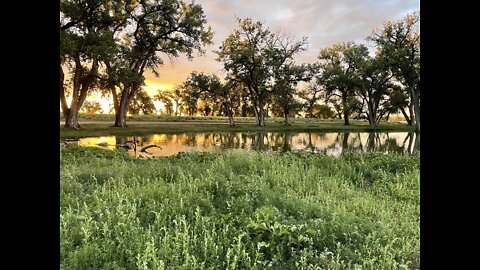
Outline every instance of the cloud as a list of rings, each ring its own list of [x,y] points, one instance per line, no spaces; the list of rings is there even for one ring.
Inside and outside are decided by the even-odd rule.
[[[290,1],[286,0],[197,0],[196,3],[201,4],[205,12],[208,23],[215,31],[214,44],[205,48],[207,52],[204,56],[197,57],[192,61],[188,61],[186,57],[180,57],[172,62],[165,58],[165,65],[159,68],[160,77],[156,78],[151,74],[146,74],[148,79],[157,81],[162,84],[177,84],[182,82],[191,71],[201,71],[209,73],[215,73],[221,76],[222,64],[215,60],[216,56],[212,51],[218,49],[222,42],[236,27],[235,18],[250,18],[261,21],[273,31],[282,31],[293,35],[298,38],[307,35],[310,48],[295,59],[300,62],[315,62],[320,49],[338,42],[357,41],[362,41],[371,33],[373,29],[379,27],[388,20],[395,20],[403,18],[406,14],[419,10],[419,0],[319,0]]]

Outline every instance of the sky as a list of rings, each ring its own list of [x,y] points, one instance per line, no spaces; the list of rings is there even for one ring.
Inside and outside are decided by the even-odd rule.
[[[335,43],[352,41],[359,42],[365,42],[365,38],[370,35],[375,28],[379,28],[388,20],[395,20],[402,19],[406,14],[421,10],[419,0],[304,0],[298,1],[290,0],[195,0],[203,7],[207,20],[207,25],[211,26],[214,32],[213,45],[205,47],[206,53],[202,56],[196,56],[191,62],[184,56],[169,60],[166,56],[164,60],[165,64],[159,68],[160,76],[156,77],[150,72],[145,73],[146,81],[145,89],[152,95],[159,89],[169,89],[185,80],[192,71],[218,74],[222,78],[225,74],[222,70],[222,63],[215,61],[216,55],[213,51],[218,49],[222,42],[237,26],[235,18],[250,18],[255,21],[261,21],[273,32],[282,32],[294,36],[298,40],[304,36],[308,37],[308,50],[296,56],[295,60],[299,63],[312,63],[316,61],[321,48],[327,47]]]

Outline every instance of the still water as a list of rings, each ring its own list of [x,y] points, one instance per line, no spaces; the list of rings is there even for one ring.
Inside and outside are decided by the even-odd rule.
[[[420,135],[412,132],[342,132],[316,133],[254,132],[243,132],[223,133],[208,132],[204,133],[160,134],[141,136],[119,136],[89,137],[69,142],[83,146],[100,147],[108,149],[126,148],[130,154],[139,157],[167,156],[174,155],[180,152],[219,152],[238,149],[254,151],[269,151],[284,152],[288,151],[301,152],[312,152],[326,155],[337,156],[347,152],[365,152],[369,151],[382,152],[395,152],[409,154],[417,152],[420,146]]]

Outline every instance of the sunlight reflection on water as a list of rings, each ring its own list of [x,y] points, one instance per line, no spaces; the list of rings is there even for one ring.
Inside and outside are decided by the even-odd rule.
[[[419,138],[414,132],[355,132],[345,133],[341,132],[315,133],[245,132],[225,133],[208,132],[204,133],[158,134],[143,136],[113,136],[91,137],[79,139],[75,144],[86,146],[101,147],[106,149],[127,148],[129,153],[138,157],[169,156],[182,152],[219,152],[236,149],[256,151],[267,151],[284,152],[288,151],[301,152],[311,152],[333,156],[338,156],[346,152],[365,152],[369,151],[382,152],[394,152],[411,154],[419,150]],[[155,145],[142,152],[143,147]]]

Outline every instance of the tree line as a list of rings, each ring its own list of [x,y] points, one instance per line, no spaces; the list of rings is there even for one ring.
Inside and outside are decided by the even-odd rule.
[[[415,125],[420,132],[420,52],[419,13],[413,13],[398,21],[385,23],[381,28],[374,31],[366,40],[374,46],[375,52],[372,57],[366,45],[352,42],[338,43],[320,50],[317,61],[312,64],[296,64],[294,56],[307,50],[308,44],[307,37],[296,39],[286,34],[274,33],[261,22],[256,22],[249,18],[237,19],[238,27],[226,38],[215,52],[226,73],[225,77],[195,71],[182,83],[171,90],[159,91],[152,99],[162,101],[167,115],[219,115],[228,117],[231,125],[235,125],[234,116],[254,116],[258,126],[264,126],[267,116],[281,116],[285,118],[285,125],[290,125],[290,118],[302,112],[306,117],[327,118],[339,117],[347,126],[351,117],[367,119],[371,125],[376,126],[392,114],[401,113],[409,125]],[[62,109],[68,127],[78,128],[78,114],[89,91],[99,91],[114,100],[115,126],[126,127],[126,112],[148,114],[155,111],[152,100],[142,88],[144,84],[144,72],[148,69],[158,76],[158,67],[164,64],[161,56],[176,57],[180,54],[186,54],[191,60],[194,51],[203,54],[203,46],[211,44],[213,33],[210,27],[206,27],[206,18],[200,5],[176,0],[160,1],[98,1],[79,0],[75,1],[61,1],[60,93]],[[68,67],[71,75],[70,80],[64,81],[63,67]],[[65,96],[67,89],[71,89],[72,101],[68,107]]]

